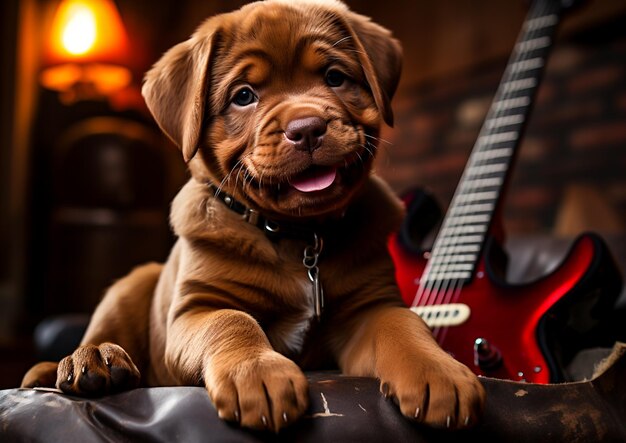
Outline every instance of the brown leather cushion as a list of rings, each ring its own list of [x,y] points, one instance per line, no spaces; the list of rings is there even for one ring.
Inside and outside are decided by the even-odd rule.
[[[547,385],[536,385],[482,378],[488,397],[483,423],[471,430],[453,432],[435,431],[412,423],[400,415],[394,404],[380,396],[377,382],[373,379],[344,377],[336,373],[324,372],[309,373],[311,405],[307,415],[296,424],[277,435],[251,432],[229,425],[219,419],[204,390],[197,387],[172,387],[139,389],[99,399],[80,399],[51,392],[15,389],[0,391],[0,433],[2,441],[77,441],[141,441],[170,442],[221,441],[255,442],[263,441],[338,442],[404,442],[462,441],[499,442],[585,442],[626,441],[626,344],[616,345],[603,370],[592,381]]]

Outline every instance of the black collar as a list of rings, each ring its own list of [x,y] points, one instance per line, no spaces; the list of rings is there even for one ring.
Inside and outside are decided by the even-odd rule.
[[[248,207],[234,198],[233,196],[219,189],[214,184],[208,184],[209,188],[215,197],[222,201],[228,208],[242,216],[243,220],[257,227],[263,231],[266,236],[272,240],[277,240],[282,237],[309,240],[313,239],[315,235],[320,235],[322,230],[319,224],[309,223],[298,223],[274,220],[266,217],[256,210]]]

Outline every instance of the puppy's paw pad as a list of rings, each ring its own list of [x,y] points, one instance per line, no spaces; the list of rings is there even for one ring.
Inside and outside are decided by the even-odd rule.
[[[450,373],[450,379],[439,383],[431,388],[431,397],[429,401],[430,412],[427,418],[430,425],[441,428],[445,428],[452,429],[470,427],[477,423],[482,413],[484,402],[484,389],[476,377],[467,370],[468,374],[458,374]]]
[[[403,414],[410,419],[432,427],[446,429],[459,429],[473,426],[478,422],[482,412],[485,396],[484,389],[475,375],[468,368],[455,361],[444,367],[434,364],[432,369],[425,367],[415,373],[419,377],[397,377],[381,381],[381,392],[395,401]]]
[[[259,430],[268,430],[276,432],[290,424],[302,415],[308,405],[308,383],[304,375],[296,364],[279,354],[272,351],[257,358],[240,363],[237,371],[213,369],[205,379],[208,391],[220,417],[226,420],[239,422],[242,426]]]
[[[99,346],[102,361],[108,369],[112,393],[136,388],[139,384],[140,380],[140,373],[130,357],[121,346],[110,343],[104,343]]]
[[[128,355],[120,346],[109,343],[104,343],[99,346],[91,345],[85,345],[80,347],[70,356],[63,359],[58,365],[56,387],[69,394],[81,396],[96,396],[131,389],[139,385],[140,375],[136,367]]]

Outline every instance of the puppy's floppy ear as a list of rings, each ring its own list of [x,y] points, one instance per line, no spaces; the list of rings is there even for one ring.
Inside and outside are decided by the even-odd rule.
[[[188,162],[197,152],[199,140],[201,134],[208,90],[209,67],[216,40],[216,23],[208,19],[193,35],[190,39],[175,46],[166,52],[153,66],[151,70],[147,72],[142,89],[142,94],[150,111],[165,134],[181,149],[184,159]]]
[[[367,17],[349,11],[346,17],[349,31],[352,35],[358,56],[371,89],[377,106],[382,113],[384,120],[389,126],[393,126],[393,115],[390,102],[397,88],[402,67],[402,48],[399,42],[391,36],[391,32],[383,27],[373,22]]]

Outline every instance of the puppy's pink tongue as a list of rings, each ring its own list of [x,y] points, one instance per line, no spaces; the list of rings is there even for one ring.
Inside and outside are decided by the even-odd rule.
[[[323,190],[331,186],[336,178],[336,168],[328,167],[330,168],[315,168],[315,167],[306,171],[291,179],[290,183],[293,187],[302,192],[313,192]]]

